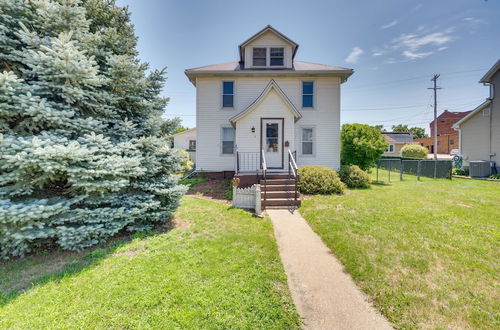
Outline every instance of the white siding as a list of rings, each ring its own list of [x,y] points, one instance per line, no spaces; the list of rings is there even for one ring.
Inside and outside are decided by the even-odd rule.
[[[267,48],[272,47],[284,47],[284,65],[287,69],[292,67],[292,48],[288,42],[277,36],[271,32],[266,32],[257,39],[252,42],[245,47],[245,63],[248,68],[254,65],[252,61],[253,57],[253,47],[265,47]]]
[[[189,141],[192,140],[196,140],[196,129],[192,130],[190,130],[176,134],[173,138],[174,142],[174,148],[187,149],[189,149]]]
[[[237,123],[236,135],[238,148],[242,151],[250,146],[260,148],[260,117],[257,112],[264,117],[285,117],[285,141],[290,141],[290,150],[297,150],[297,162],[299,166],[310,164],[319,164],[337,169],[340,165],[340,79],[336,77],[324,77],[311,79],[311,77],[292,77],[290,78],[275,78],[276,82],[303,116],[292,128],[293,118],[290,112],[273,90],[260,106],[265,106],[266,110],[256,110]],[[235,169],[235,155],[221,155],[221,127],[230,125],[229,119],[246,108],[256,100],[273,77],[265,77],[239,77],[235,79],[227,79],[223,77],[213,78],[197,78],[197,129],[198,133],[197,148],[197,171],[230,171]],[[315,152],[313,156],[300,156],[301,126],[313,126],[315,130]],[[235,109],[221,109],[221,85],[223,80],[235,80]],[[302,80],[315,80],[315,109],[302,109]],[[257,131],[252,134],[250,130],[253,125]]]

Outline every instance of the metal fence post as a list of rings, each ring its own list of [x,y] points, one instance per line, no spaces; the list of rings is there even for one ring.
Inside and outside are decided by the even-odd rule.
[[[436,179],[437,173],[437,161],[435,158],[434,163],[434,179]]]
[[[380,161],[381,160],[377,161],[377,165],[376,172],[377,182],[379,182],[379,169]]]
[[[389,170],[388,177],[388,181],[391,182],[390,176],[392,167],[392,162],[393,161],[389,160]]]
[[[421,161],[422,160],[418,160],[417,163],[418,163],[417,166],[417,179],[419,182],[420,178],[421,162]]]
[[[403,181],[403,159],[400,159],[400,181]]]

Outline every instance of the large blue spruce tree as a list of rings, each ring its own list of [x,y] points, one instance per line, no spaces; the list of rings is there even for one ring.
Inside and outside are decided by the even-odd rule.
[[[147,65],[137,60],[136,40],[127,9],[116,6],[112,0],[0,0],[0,257],[21,256],[41,245],[54,244],[64,249],[77,250],[100,243],[123,229],[134,231],[150,228],[155,222],[165,220],[176,208],[186,187],[178,185],[173,174],[181,169],[182,156],[169,148],[160,134],[161,116],[168,100],[159,96],[165,80],[163,71],[148,71]]]

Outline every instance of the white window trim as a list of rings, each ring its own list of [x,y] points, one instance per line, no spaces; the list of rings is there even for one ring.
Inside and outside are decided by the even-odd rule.
[[[221,93],[220,100],[220,109],[223,110],[233,110],[235,109],[236,97],[236,81],[234,80],[222,80],[220,86]],[[232,82],[233,84],[233,106],[231,107],[224,107],[223,99],[224,93],[224,82]]]
[[[314,125],[308,125],[306,126],[300,126],[300,156],[303,157],[315,157],[316,155],[316,146],[317,142],[316,137],[316,126]],[[303,129],[311,129],[313,130],[312,139],[312,154],[304,154],[303,151],[303,142],[310,142],[308,141],[303,141]]]
[[[395,145],[393,144],[389,144],[389,145],[386,151],[388,153],[394,153],[395,151]]]
[[[285,67],[285,58],[286,60],[285,49],[287,49],[283,46],[272,46],[270,47],[269,47],[267,52],[268,54],[268,66],[271,68],[281,68]],[[271,49],[273,48],[282,48],[283,50],[283,65],[271,65]]]
[[[234,157],[236,150],[236,130],[233,126],[229,125],[222,125],[220,128],[220,156],[227,157]],[[233,153],[229,154],[227,153],[223,153],[223,141],[224,143],[223,136],[223,129],[225,128],[232,128],[234,133],[233,136],[234,136],[233,143]]]
[[[315,79],[305,79],[300,81],[300,88],[301,92],[300,96],[301,108],[305,110],[315,110],[316,108],[316,99],[317,91],[316,93],[317,83]],[[313,95],[312,93],[313,99],[313,106],[311,107],[304,107],[303,104],[303,97],[304,93],[303,89],[303,83],[305,82],[312,82],[313,84]]]
[[[257,45],[252,47],[251,48],[252,68],[285,68],[286,66],[287,60],[287,47],[283,45],[260,46]],[[271,48],[283,48],[283,65],[279,66],[275,66],[275,65],[271,66],[270,63],[270,52]],[[253,49],[256,48],[265,48],[266,50],[266,66],[254,65],[253,60]]]

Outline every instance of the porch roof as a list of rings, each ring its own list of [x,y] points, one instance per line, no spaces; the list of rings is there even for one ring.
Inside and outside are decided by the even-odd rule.
[[[291,112],[293,113],[295,121],[299,120],[302,116],[302,115],[293,104],[279,86],[273,78],[264,89],[257,99],[244,110],[231,118],[230,119],[231,124],[234,126],[238,120],[244,117],[251,112],[255,110],[269,92],[274,89],[277,93],[283,100]]]

